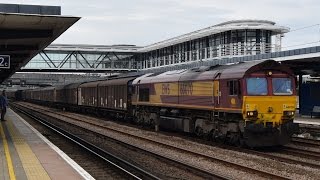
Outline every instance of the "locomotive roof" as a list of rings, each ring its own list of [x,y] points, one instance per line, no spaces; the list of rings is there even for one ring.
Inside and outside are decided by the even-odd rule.
[[[152,75],[148,75],[142,76],[133,81],[133,85],[138,83],[143,84],[147,83],[166,82],[188,81],[203,80],[213,80],[219,76],[219,79],[236,79],[243,78],[246,73],[249,73],[254,71],[263,69],[267,69],[271,67],[278,66],[281,64],[273,60],[263,60],[261,61],[256,61],[242,62],[237,64],[227,65],[218,65],[214,66],[202,67],[185,70],[180,70],[168,71],[160,74]],[[283,66],[280,67],[284,68]]]
[[[134,79],[134,77],[128,77],[126,78],[112,79],[103,81],[99,81],[101,82],[97,85],[99,86],[114,85],[124,85],[128,83],[130,81]]]
[[[101,83],[98,81],[94,81],[92,82],[88,82],[80,84],[79,87],[97,87],[97,84]]]

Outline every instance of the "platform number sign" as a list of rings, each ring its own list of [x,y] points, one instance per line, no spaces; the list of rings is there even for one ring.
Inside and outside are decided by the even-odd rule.
[[[8,55],[0,55],[0,68],[8,68],[9,70],[10,66],[10,56]]]

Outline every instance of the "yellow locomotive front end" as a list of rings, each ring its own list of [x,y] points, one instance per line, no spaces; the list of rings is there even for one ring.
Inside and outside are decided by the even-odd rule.
[[[247,140],[247,144],[250,146],[267,146],[282,145],[288,143],[292,135],[297,129],[297,125],[293,123],[293,120],[295,115],[297,100],[295,93],[295,89],[294,78],[281,74],[273,74],[270,71],[267,76],[258,75],[249,77],[245,79],[246,94],[243,98],[243,110],[242,114],[244,121],[244,136]]]
[[[286,122],[293,121],[295,114],[296,104],[297,104],[296,100],[296,96],[284,96],[280,97],[276,96],[244,96],[243,118],[245,119],[246,124],[252,124],[250,123],[260,124],[264,127],[278,127]]]

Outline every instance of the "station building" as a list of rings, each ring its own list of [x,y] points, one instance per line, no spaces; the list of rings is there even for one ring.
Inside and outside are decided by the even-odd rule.
[[[137,50],[140,53],[134,57],[134,64],[136,69],[145,69],[168,65],[185,63],[193,61],[213,59],[223,57],[233,57],[249,55],[255,55],[273,52],[277,51],[281,51],[281,39],[284,33],[289,32],[289,28],[276,25],[275,22],[263,20],[235,20],[222,23],[169,39],[149,45]]]

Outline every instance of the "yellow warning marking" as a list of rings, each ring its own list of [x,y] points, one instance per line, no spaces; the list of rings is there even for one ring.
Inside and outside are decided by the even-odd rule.
[[[7,160],[7,164],[9,173],[10,180],[16,180],[16,179],[13,166],[10,153],[8,143],[6,139],[6,137],[4,133],[3,127],[1,125],[0,127],[0,133],[2,137],[3,141],[4,148],[5,154]]]
[[[41,134],[29,124],[24,119],[14,112],[15,111],[10,110],[10,113],[13,113],[14,116],[33,131],[35,133],[36,133],[39,138],[40,138],[55,152],[75,170],[77,171],[79,175],[83,177],[83,179],[94,180],[94,178],[87,172],[74,161],[67,155],[61,150],[53,144],[45,137]]]
[[[7,128],[8,126],[8,130],[11,135],[13,142],[23,166],[24,169],[28,180],[50,180],[49,176],[33,152],[30,147],[25,141],[24,139],[18,131],[13,125],[12,122],[8,121]]]

